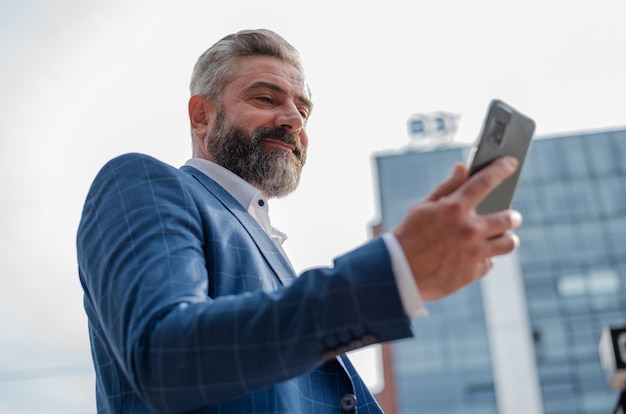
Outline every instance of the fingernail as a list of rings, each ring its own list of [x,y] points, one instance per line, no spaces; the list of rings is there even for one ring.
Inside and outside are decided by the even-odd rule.
[[[515,157],[507,156],[505,159],[507,168],[508,168],[511,170],[515,170],[517,167],[519,163],[517,159]]]
[[[519,237],[515,234],[511,234],[511,235],[513,239],[514,244],[514,248],[517,249],[520,245],[520,241]]]
[[[512,223],[514,227],[515,228],[519,227],[522,224],[523,218],[520,212],[515,210],[511,210],[510,215]]]

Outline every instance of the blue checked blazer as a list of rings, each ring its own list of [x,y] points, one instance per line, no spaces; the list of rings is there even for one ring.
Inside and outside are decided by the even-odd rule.
[[[279,250],[246,209],[210,178],[190,166],[176,169],[146,155],[129,154],[113,159],[102,168],[89,189],[77,235],[78,262],[96,375],[98,413],[343,413],[341,399],[353,395],[358,413],[381,413],[380,408],[343,353],[371,343],[388,341],[411,336],[410,325],[402,307],[386,247],[378,238],[336,259],[333,267],[307,270],[298,279]]]

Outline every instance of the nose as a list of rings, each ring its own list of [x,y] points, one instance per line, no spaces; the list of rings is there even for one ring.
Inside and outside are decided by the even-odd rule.
[[[304,128],[305,122],[303,116],[300,111],[296,105],[292,103],[289,103],[284,105],[281,110],[276,119],[276,123],[278,127],[285,128],[289,129],[292,132],[298,133]]]

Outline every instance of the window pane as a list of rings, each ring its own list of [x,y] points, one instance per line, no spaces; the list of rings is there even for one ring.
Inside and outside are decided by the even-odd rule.
[[[590,272],[588,279],[588,287],[590,295],[602,295],[619,293],[620,283],[617,273],[612,269],[605,269],[603,270],[598,270]]]
[[[605,133],[600,133],[588,138],[585,142],[593,170],[598,174],[604,175],[613,173],[617,171],[617,158],[611,141],[609,135]]]
[[[611,224],[608,230],[610,243],[612,252],[617,255],[622,254],[626,252],[626,218],[618,219],[611,220]]]
[[[576,219],[593,219],[599,216],[599,210],[597,198],[593,196],[594,192],[588,179],[582,179],[580,180],[565,182],[562,184],[563,192],[562,196],[563,200],[561,207],[563,216],[570,217]]]
[[[550,260],[543,229],[542,227],[522,227],[516,231],[519,236],[521,243],[519,252],[522,263],[545,262]],[[626,232],[624,236],[626,237]]]
[[[583,275],[569,275],[560,277],[557,283],[557,289],[560,296],[583,296],[586,292],[586,277]]]
[[[559,225],[546,226],[545,231],[547,246],[550,255],[553,260],[557,260],[565,262],[579,253],[576,250],[576,237],[572,226],[568,224],[557,224]]]
[[[602,180],[597,180],[594,184],[595,189],[596,187],[600,203],[603,213],[610,217],[626,210],[626,190],[623,181],[623,177],[614,176],[612,177],[608,177]]]
[[[566,161],[570,179],[576,179],[589,176],[588,166],[589,164],[586,158],[585,149],[583,146],[584,137],[573,137],[567,140],[567,144]]]
[[[576,255],[583,257],[593,259],[600,257],[606,257],[607,247],[604,232],[600,222],[594,221],[596,222],[580,223],[576,228],[576,233],[575,238],[577,241]]]

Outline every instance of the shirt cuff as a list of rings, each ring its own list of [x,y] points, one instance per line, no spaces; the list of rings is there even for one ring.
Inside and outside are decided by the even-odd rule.
[[[412,317],[425,317],[429,313],[425,306],[407,260],[401,247],[395,236],[391,233],[384,233],[381,236],[390,254],[392,263],[392,268],[402,303],[407,316]]]

